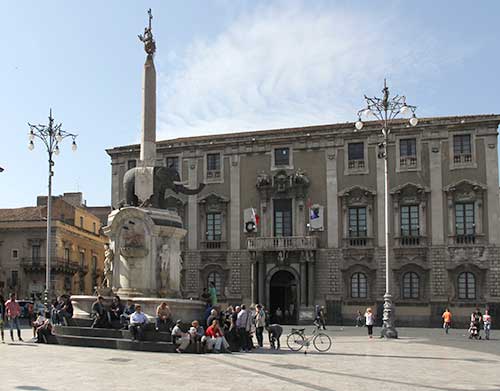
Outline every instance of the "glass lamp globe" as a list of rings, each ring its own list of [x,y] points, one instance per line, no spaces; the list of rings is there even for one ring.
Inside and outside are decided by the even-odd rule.
[[[72,146],[72,150],[74,153],[77,149],[77,145],[75,141],[73,141]]]
[[[363,113],[367,118],[371,117],[373,114],[373,113],[370,109],[366,109]]]
[[[34,148],[34,144],[32,140],[30,140],[28,147],[28,148],[31,152]]]
[[[54,150],[54,154],[57,155],[59,155],[60,151],[58,146],[56,146]]]
[[[361,130],[363,127],[363,122],[360,120],[358,120],[355,124],[355,129],[357,130]]]
[[[410,119],[409,123],[410,121],[410,125],[414,127],[415,126],[418,124],[418,118],[415,116],[414,116]]]
[[[59,131],[56,135],[56,138],[57,142],[61,142],[63,138],[61,133]]]
[[[33,131],[31,130],[29,133],[29,139],[30,141],[34,140],[34,138],[35,136]]]
[[[401,114],[403,114],[403,115],[407,114],[409,110],[408,106],[404,105],[400,110]]]

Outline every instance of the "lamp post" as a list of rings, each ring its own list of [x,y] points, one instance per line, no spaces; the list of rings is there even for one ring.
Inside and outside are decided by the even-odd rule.
[[[44,303],[47,309],[49,307],[51,268],[51,255],[52,203],[52,178],[54,174],[53,168],[55,164],[53,158],[54,155],[59,155],[60,152],[59,145],[65,138],[72,137],[72,150],[76,151],[77,147],[76,140],[77,135],[62,130],[62,123],[54,124],[54,120],[52,117],[52,110],[50,109],[48,125],[33,125],[28,123],[30,130],[28,135],[29,139],[28,147],[30,151],[34,149],[34,139],[39,138],[45,145],[48,156],[49,169],[48,182],[47,215],[47,232],[46,255],[46,286],[44,294]]]
[[[379,145],[378,158],[384,159],[384,189],[385,211],[385,279],[386,283],[385,288],[383,318],[383,327],[381,333],[381,337],[392,338],[397,338],[398,334],[395,326],[394,317],[394,306],[392,302],[392,297],[390,293],[390,266],[389,258],[390,254],[389,239],[389,194],[388,171],[388,153],[387,145],[393,121],[406,115],[411,115],[409,122],[413,128],[418,124],[418,120],[415,114],[416,106],[406,104],[406,97],[397,95],[391,98],[389,94],[389,89],[384,78],[383,98],[364,96],[367,106],[358,111],[358,120],[355,124],[355,132],[360,131],[363,127],[362,117],[372,117],[381,124],[383,140]]]

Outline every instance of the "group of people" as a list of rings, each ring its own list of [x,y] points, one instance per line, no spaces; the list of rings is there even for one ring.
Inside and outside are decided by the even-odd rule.
[[[172,331],[173,340],[178,344],[178,352],[184,352],[190,345],[194,345],[194,350],[199,353],[212,351],[218,353],[230,353],[236,351],[249,352],[255,348],[264,346],[264,329],[268,332],[271,349],[280,349],[280,339],[283,329],[279,324],[269,324],[269,314],[260,303],[249,308],[244,304],[235,307],[230,306],[224,310],[207,302],[205,317],[205,329],[198,320],[194,320],[186,333],[181,328],[182,321],[178,320]],[[256,343],[253,338],[255,335]]]
[[[485,330],[484,331],[486,341],[490,339],[490,334],[492,319],[488,309],[485,310],[484,315],[481,312],[479,308],[475,308],[477,309],[471,313],[470,318],[470,322],[468,330],[469,335],[469,339],[482,339],[481,333],[481,329]],[[452,314],[448,308],[446,308],[445,312],[442,314],[443,324],[446,334],[448,334],[450,328],[452,323]]]

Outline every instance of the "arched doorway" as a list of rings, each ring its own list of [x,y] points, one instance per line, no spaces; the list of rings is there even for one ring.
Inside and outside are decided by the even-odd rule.
[[[295,277],[291,272],[284,270],[279,270],[272,275],[269,287],[269,301],[271,320],[273,322],[284,324],[297,324],[297,294],[298,282]],[[280,310],[277,314],[278,307]]]

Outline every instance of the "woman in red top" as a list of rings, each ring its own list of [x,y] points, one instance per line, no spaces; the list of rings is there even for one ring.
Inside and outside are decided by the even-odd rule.
[[[207,329],[205,333],[207,337],[207,345],[209,350],[214,349],[215,353],[220,353],[223,348],[226,349],[229,345],[225,339],[222,331],[219,326],[217,319],[213,319],[212,323]]]

